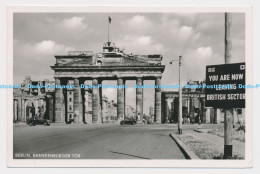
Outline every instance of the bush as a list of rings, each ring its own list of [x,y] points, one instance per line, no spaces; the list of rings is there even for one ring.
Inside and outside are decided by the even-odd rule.
[[[219,155],[215,156],[214,155],[213,159],[227,159],[225,158],[224,158],[224,154]],[[244,159],[244,158],[238,155],[235,155],[230,158],[226,158],[229,159]]]

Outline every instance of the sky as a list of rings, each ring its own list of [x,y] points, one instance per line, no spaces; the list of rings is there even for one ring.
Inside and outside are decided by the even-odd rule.
[[[117,47],[124,48],[124,53],[143,54],[162,54],[163,58],[162,63],[165,67],[161,84],[165,85],[178,84],[178,65],[176,62],[172,65],[169,64],[170,61],[178,58],[181,53],[189,35],[192,33],[192,27],[196,13],[88,13],[14,13],[14,27],[13,31],[14,39],[14,84],[20,83],[24,80],[25,76],[31,76],[31,80],[42,80],[47,79],[54,80],[54,71],[49,67],[55,64],[55,60],[54,55],[66,55],[68,51],[87,51],[102,52],[102,46],[107,40],[108,15],[112,20],[110,27],[110,41],[114,42]],[[196,29],[193,33],[188,48],[183,56],[182,73],[182,86],[189,80],[205,80],[205,65],[224,64],[224,13],[201,13]],[[242,13],[232,13],[232,53],[231,63],[245,62],[245,15]],[[154,89],[145,89],[144,94],[144,111],[147,115],[149,107],[154,105]],[[134,81],[127,81],[129,87],[126,91],[126,100],[127,104],[135,108],[135,96]],[[103,95],[105,95],[111,100],[116,100],[116,89],[103,89]],[[102,84],[108,84],[115,85],[117,81],[106,81]],[[153,81],[143,81],[148,85],[154,83]]]

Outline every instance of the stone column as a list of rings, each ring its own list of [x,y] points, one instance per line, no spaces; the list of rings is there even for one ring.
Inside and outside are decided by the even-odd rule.
[[[175,114],[175,98],[172,98],[171,105],[171,110],[170,119],[170,123],[173,123],[175,118],[174,112]]]
[[[106,115],[107,117],[105,110],[106,112],[107,107],[105,98],[102,98],[102,122],[103,124],[106,120]]]
[[[81,90],[79,82],[79,80],[80,79],[76,78],[74,80],[74,85],[75,87],[73,95],[73,101],[74,117],[74,123],[83,123],[82,112],[82,105]]]
[[[238,118],[237,109],[233,108],[233,119],[234,123],[232,124],[238,123]]]
[[[216,109],[212,108],[210,110],[210,122],[211,124],[214,123],[214,118],[215,110]]]
[[[15,120],[15,100],[13,98],[13,123]]]
[[[156,87],[158,84],[158,88],[155,88],[155,123],[161,123],[161,88],[159,88],[159,85],[161,85],[161,78],[156,78],[155,83]]]
[[[48,99],[48,108],[49,112],[48,110],[49,118],[48,118],[52,123],[54,121],[53,114],[53,98],[51,95]]]
[[[102,104],[102,98],[103,100],[102,91],[102,86],[99,88],[98,87],[99,93],[99,110],[98,119],[98,123],[103,123],[103,119]],[[101,84],[102,85],[102,80],[98,80],[98,84]]]
[[[189,114],[190,110],[190,101],[188,96],[187,98],[187,111]]]
[[[194,100],[192,96],[190,99],[190,121],[193,125],[195,123],[194,112]]]
[[[98,123],[99,106],[99,96],[98,81],[97,79],[93,79],[92,81],[92,85],[94,86],[95,85],[95,87],[93,87],[93,88],[92,97],[92,123]]]
[[[142,87],[140,88],[136,88],[136,117],[138,122],[141,122],[142,121],[143,111],[143,91]],[[136,81],[136,83],[138,86],[142,86],[143,84],[143,80],[140,78],[139,77]]]
[[[27,100],[25,100],[24,107],[24,119],[26,123],[27,120]]]
[[[124,109],[125,104],[124,104],[125,102],[124,89],[123,87],[124,83],[123,79],[118,79],[117,82],[118,87],[117,92],[117,118],[120,119],[124,119],[124,117],[125,107]]]
[[[218,114],[217,109],[218,108],[214,108],[214,112],[213,123],[216,124],[218,123],[217,118],[217,114],[218,116],[217,112]]]
[[[201,98],[201,110],[202,116],[201,120],[202,118],[202,123],[206,123],[206,115],[205,102],[205,98]]]
[[[17,109],[18,103],[17,105],[17,100],[16,99],[12,101],[14,101],[14,120],[12,121],[17,121],[18,120],[17,115]]]
[[[165,98],[164,105],[164,119],[162,121],[163,123],[167,123],[168,121],[169,114],[168,105],[168,100],[169,99]]]
[[[210,108],[206,108],[206,123],[210,123],[211,108],[210,110]]]
[[[35,102],[35,115],[39,116],[37,115],[39,115],[38,104],[38,99],[36,99]]]
[[[18,105],[17,109],[18,111],[17,120],[20,121],[21,121],[21,99],[18,99],[17,101]]]
[[[25,100],[23,99],[21,99],[21,120],[19,121],[24,122],[25,122]]]
[[[66,120],[62,120],[62,118],[65,116],[62,116],[62,111],[63,97],[62,88],[55,88],[55,122],[58,123],[62,123]],[[55,85],[61,85],[61,83],[60,79],[56,78],[55,79]]]
[[[38,86],[38,96],[42,95],[41,94],[41,87],[40,89],[41,82],[39,80],[38,84],[39,88]]]
[[[84,96],[85,104],[84,102],[85,109],[84,113],[85,111],[85,122],[88,123],[92,123],[92,118],[90,117],[89,110],[89,104],[88,106],[89,102],[89,93],[88,88],[84,88]]]
[[[40,106],[41,108],[44,104],[44,101],[41,97],[40,102]]]
[[[179,118],[179,97],[175,97],[174,100],[174,121],[177,122],[178,122]]]
[[[213,109],[209,108],[206,108],[206,123],[210,123],[211,117],[211,110]]]
[[[127,112],[126,101],[126,88],[124,88],[124,120],[127,116]],[[126,80],[125,81],[124,79],[123,84],[126,85]]]

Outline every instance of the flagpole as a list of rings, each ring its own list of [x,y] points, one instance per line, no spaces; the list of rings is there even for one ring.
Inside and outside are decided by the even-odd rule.
[[[109,21],[110,23],[109,19],[109,15],[108,18],[108,43],[109,41]]]

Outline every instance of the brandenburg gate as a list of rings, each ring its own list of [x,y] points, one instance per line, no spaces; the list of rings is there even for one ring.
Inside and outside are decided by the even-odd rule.
[[[118,86],[124,86],[127,80],[136,80],[137,86],[142,86],[144,80],[154,80],[156,85],[161,85],[162,74],[166,66],[162,65],[161,66],[162,56],[157,54],[151,55],[140,55],[126,54],[112,43],[107,41],[103,46],[103,52],[99,53],[94,53],[91,51],[72,51],[67,54],[69,55],[59,55],[55,56],[56,60],[56,64],[50,67],[54,70],[55,85],[63,85],[74,84],[75,88],[71,89],[65,88],[55,88],[54,112],[55,122],[64,123],[73,118],[74,122],[79,123],[102,123],[102,88],[92,88],[92,90],[85,88],[81,88],[81,84],[85,84],[89,81],[92,81],[92,86],[100,84],[105,80],[116,80]],[[125,92],[125,88],[117,88],[117,119],[125,119],[125,107],[126,103]],[[157,123],[161,123],[161,88],[155,88],[154,121]],[[142,121],[143,111],[143,88],[136,88],[136,115],[137,121]],[[91,105],[91,112],[88,112],[89,104]],[[90,98],[93,101],[89,101]]]

